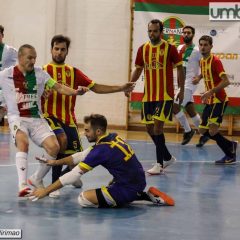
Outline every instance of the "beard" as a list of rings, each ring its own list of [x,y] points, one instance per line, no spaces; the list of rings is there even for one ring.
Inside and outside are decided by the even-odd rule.
[[[193,38],[194,37],[187,37],[187,36],[183,38],[185,44],[186,43],[187,44],[192,42]]]
[[[60,64],[64,64],[65,60],[66,57],[62,58],[64,57],[52,57],[52,59],[55,63]]]

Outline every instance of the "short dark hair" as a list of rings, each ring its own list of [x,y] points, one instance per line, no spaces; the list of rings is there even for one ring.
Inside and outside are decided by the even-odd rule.
[[[152,20],[148,23],[148,27],[150,24],[159,24],[159,29],[161,33],[163,30],[163,23],[158,19],[154,19]]]
[[[22,55],[23,51],[23,50],[27,48],[27,49],[31,49],[36,51],[34,47],[32,45],[28,44],[25,44],[21,46],[20,47],[18,51],[18,56]]]
[[[1,24],[0,26],[0,33],[3,34],[4,34],[4,28]]]
[[[106,132],[107,126],[107,120],[104,115],[98,114],[92,114],[88,116],[85,116],[84,119],[84,123],[86,124],[90,123],[91,127],[95,130],[99,129],[103,131],[104,132]]]
[[[211,46],[213,44],[213,40],[211,36],[206,35],[202,35],[204,36],[200,37],[199,41],[199,45],[201,40],[207,41]]]
[[[187,28],[191,29],[193,35],[195,35],[195,28],[189,25],[185,25],[187,26],[184,26],[182,30],[185,31],[183,30]]]
[[[69,49],[71,41],[69,37],[65,36],[60,34],[61,35],[56,35],[52,38],[51,43],[51,48],[53,48],[55,42],[56,43],[60,43],[65,42],[67,47],[67,51]]]

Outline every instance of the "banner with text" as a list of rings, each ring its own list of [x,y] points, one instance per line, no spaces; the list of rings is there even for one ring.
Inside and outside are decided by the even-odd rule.
[[[173,44],[177,46],[182,43],[182,39],[181,34],[183,25],[192,25],[196,30],[194,42],[198,46],[198,39],[203,35],[209,35],[213,37],[213,47],[212,52],[220,58],[231,83],[226,89],[228,95],[230,99],[227,111],[228,114],[240,114],[240,73],[239,69],[240,63],[240,22],[238,21],[233,22],[229,21],[209,21],[209,4],[207,0],[202,1],[201,5],[188,0],[184,0],[176,5],[167,3],[170,1],[164,0],[135,0],[134,22],[133,43],[132,69],[134,69],[134,65],[136,54],[138,49],[144,42],[148,41],[147,26],[149,21],[156,18],[161,20],[164,24],[163,38]],[[138,81],[135,89],[131,96],[131,102],[130,106],[133,111],[141,108],[141,101],[143,94],[143,74]],[[194,97],[198,111],[201,112],[203,107],[200,97],[202,92],[204,92],[204,85],[202,80],[194,95]],[[177,86],[175,82],[175,90]]]

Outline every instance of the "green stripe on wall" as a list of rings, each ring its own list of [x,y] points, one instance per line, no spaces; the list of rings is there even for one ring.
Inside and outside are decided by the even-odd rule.
[[[204,15],[208,15],[209,13],[209,7],[207,6],[188,6],[170,5],[152,4],[136,2],[135,5],[135,11],[140,11],[159,12],[177,13],[182,14],[189,14]]]

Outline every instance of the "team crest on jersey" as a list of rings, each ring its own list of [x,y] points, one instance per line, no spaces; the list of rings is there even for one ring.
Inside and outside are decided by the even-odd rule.
[[[62,78],[62,75],[59,71],[57,74],[57,78],[60,79]]]
[[[73,141],[73,147],[75,151],[77,150],[78,146],[77,141]]]
[[[182,29],[185,25],[184,21],[180,18],[175,16],[170,16],[172,17],[168,17],[163,20],[164,29],[163,30],[163,39],[167,41],[169,43],[176,46],[177,47],[181,44],[183,44],[182,31]]]
[[[28,89],[28,82],[26,81],[23,82],[23,87],[26,89]]]
[[[151,121],[152,119],[152,115],[151,114],[147,114],[147,116],[146,116],[148,121]]]
[[[70,77],[71,76],[71,72],[68,70],[65,71],[66,77]]]

